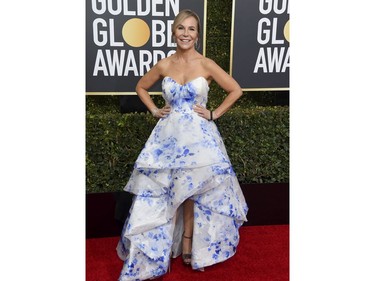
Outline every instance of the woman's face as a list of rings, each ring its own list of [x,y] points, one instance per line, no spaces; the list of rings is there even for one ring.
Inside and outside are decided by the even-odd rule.
[[[194,45],[198,38],[198,34],[197,23],[196,19],[193,17],[189,17],[184,20],[178,25],[177,26],[175,32],[175,36],[176,42],[178,47],[182,49],[187,49],[194,48]]]

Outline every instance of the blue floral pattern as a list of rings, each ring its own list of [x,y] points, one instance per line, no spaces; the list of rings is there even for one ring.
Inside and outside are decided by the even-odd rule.
[[[192,110],[195,104],[206,106],[209,87],[205,78],[200,76],[182,86],[170,77],[165,77],[162,82],[163,98],[171,107],[171,113],[166,117],[159,120],[135,163],[133,172],[124,190],[134,194],[133,201],[128,217],[125,223],[117,249],[120,258],[124,260],[124,265],[119,278],[120,281],[131,280],[142,280],[166,274],[171,257],[178,257],[181,253],[181,241],[183,231],[182,204],[188,198],[194,200],[194,224],[192,252],[192,269],[198,269],[224,261],[234,255],[239,241],[239,228],[246,219],[248,208],[228,156],[222,139],[215,123],[200,117]]]

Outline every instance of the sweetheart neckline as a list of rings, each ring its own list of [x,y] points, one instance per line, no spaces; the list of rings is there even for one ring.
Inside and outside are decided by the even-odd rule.
[[[200,78],[203,78],[206,82],[207,86],[209,85],[207,79],[201,75],[199,76],[195,77],[197,78],[192,79],[187,82],[183,84],[178,83],[175,79],[169,76],[166,76],[162,79],[164,80],[166,78],[171,78],[169,79],[173,80],[173,82],[181,86],[184,86],[190,83],[191,83],[196,80]]]

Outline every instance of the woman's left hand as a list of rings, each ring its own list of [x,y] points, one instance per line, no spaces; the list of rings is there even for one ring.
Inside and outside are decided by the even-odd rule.
[[[193,109],[199,116],[208,120],[210,120],[211,116],[210,110],[209,110],[206,108],[198,104],[197,104],[193,106]]]

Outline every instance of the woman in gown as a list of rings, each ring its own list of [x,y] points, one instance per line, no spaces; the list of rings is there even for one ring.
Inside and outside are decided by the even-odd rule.
[[[234,255],[239,241],[239,228],[246,219],[248,208],[219,132],[213,120],[222,116],[243,93],[238,83],[213,61],[201,55],[195,48],[200,32],[200,24],[198,16],[192,10],[183,10],[176,16],[172,28],[174,38],[177,45],[176,53],[160,61],[142,77],[136,87],[136,91],[142,101],[156,118],[160,118],[135,163],[133,172],[124,190],[134,194],[133,201],[117,249],[119,257],[125,261],[119,279],[120,281],[153,279],[164,274],[169,270],[170,259],[182,255],[183,262],[196,270],[224,261]],[[220,106],[210,112],[206,107],[209,85],[214,79],[228,94]],[[155,106],[147,91],[158,79],[162,79],[162,94],[167,105],[160,109]]]

